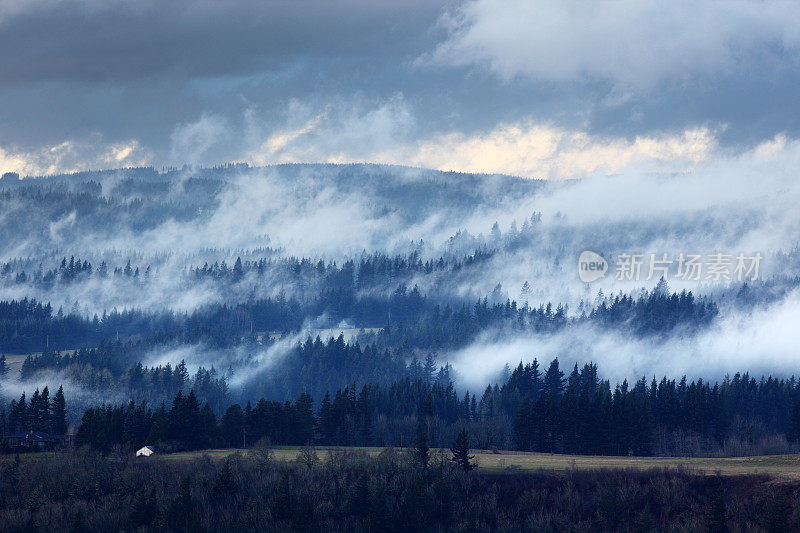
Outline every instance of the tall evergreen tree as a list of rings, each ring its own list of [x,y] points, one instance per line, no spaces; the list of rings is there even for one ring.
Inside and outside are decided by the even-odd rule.
[[[428,353],[425,360],[423,367],[423,376],[425,381],[428,385],[432,384],[436,370],[436,366],[435,361],[432,354]]]
[[[233,446],[242,446],[244,439],[244,414],[239,404],[234,404],[228,408],[220,420],[221,424],[221,430],[222,436],[228,445]]]
[[[336,423],[330,398],[330,393],[326,392],[318,411],[318,420],[320,436],[323,444],[333,444]]]
[[[532,416],[532,407],[529,396],[525,396],[521,405],[514,415],[513,426],[515,442],[518,448],[524,451],[531,451],[533,446],[532,437],[532,430],[534,426]]]
[[[789,437],[792,440],[796,441],[800,441],[800,401],[797,401],[794,405],[790,414]]]
[[[557,397],[561,395],[564,387],[564,373],[560,370],[558,358],[555,358],[550,364],[544,375],[544,383],[545,391],[552,393]]]
[[[9,409],[8,418],[9,432],[13,433],[26,431],[30,428],[28,418],[28,411],[25,393],[23,392],[20,397],[19,401],[12,401]]]
[[[451,452],[452,454],[451,461],[455,462],[459,467],[465,471],[468,471],[474,469],[476,465],[471,461],[474,459],[474,455],[470,455],[469,436],[465,427],[458,434],[451,447]]]
[[[313,409],[313,399],[308,393],[302,393],[295,402],[292,408],[293,419],[292,430],[294,434],[294,442],[299,445],[313,444],[316,422]]]
[[[49,389],[46,385],[42,391],[37,411],[37,416],[38,430],[48,433],[52,432],[51,423],[51,405],[49,395]]]
[[[27,412],[27,427],[34,431],[41,431],[40,424],[41,419],[40,417],[41,413],[40,412],[41,397],[38,387],[31,396]]]

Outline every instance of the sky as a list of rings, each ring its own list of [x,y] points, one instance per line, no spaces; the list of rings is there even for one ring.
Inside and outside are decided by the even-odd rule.
[[[291,162],[372,162],[561,179],[613,174],[644,161],[653,169],[693,167],[763,146],[791,143],[800,136],[800,5],[794,2],[734,0],[715,2],[628,0],[597,2],[562,0],[403,0],[229,0],[225,2],[173,0],[0,0],[0,172],[15,171],[25,175],[145,165],[160,168],[240,162],[262,165]]]

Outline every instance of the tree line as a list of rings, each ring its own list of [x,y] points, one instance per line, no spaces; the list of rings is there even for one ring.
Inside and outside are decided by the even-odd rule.
[[[66,403],[63,387],[60,386],[51,401],[49,389],[46,385],[41,392],[37,388],[27,401],[24,391],[18,400],[12,400],[7,408],[0,409],[0,438],[10,434],[21,433],[33,431],[57,435],[65,435],[68,429]]]
[[[153,345],[170,342],[189,344],[201,342],[214,347],[223,347],[256,341],[255,332],[295,332],[301,328],[305,317],[328,315],[330,320],[352,319],[362,326],[384,327],[374,339],[384,346],[427,349],[459,348],[472,342],[483,332],[489,330],[510,330],[540,333],[555,332],[572,325],[588,324],[607,329],[615,329],[640,336],[666,335],[677,329],[690,333],[708,326],[719,313],[714,301],[696,298],[691,292],[672,293],[658,288],[634,298],[623,294],[603,299],[588,313],[570,317],[566,306],[547,303],[534,308],[509,300],[491,303],[487,297],[470,304],[463,302],[457,305],[434,303],[415,286],[411,288],[401,284],[387,297],[368,294],[357,296],[352,286],[348,289],[326,288],[310,301],[304,303],[281,294],[274,298],[253,299],[237,304],[211,304],[188,313],[154,312],[132,309],[85,317],[76,308],[67,312],[29,298],[0,302],[0,352],[25,353],[96,346],[104,341],[135,338],[141,344]]]
[[[481,396],[457,392],[446,366],[437,368],[429,360],[417,366],[417,375],[386,383],[351,384],[325,393],[317,402],[306,392],[299,393],[294,401],[259,400],[254,403],[236,403],[220,410],[200,401],[194,390],[178,391],[171,402],[153,406],[144,401],[90,408],[84,413],[76,441],[105,451],[117,446],[161,445],[169,449],[192,449],[221,446],[246,447],[264,438],[273,444],[297,445],[312,444],[347,446],[413,446],[422,436],[427,446],[448,447],[462,429],[468,430],[471,447],[582,454],[621,455],[676,455],[739,454],[795,451],[800,435],[800,384],[793,378],[787,380],[770,377],[759,380],[742,373],[713,384],[703,380],[641,379],[631,386],[625,381],[612,387],[608,380],[599,379],[596,365],[575,366],[566,376],[555,358],[542,373],[536,361],[516,367],[502,385],[488,386]]]

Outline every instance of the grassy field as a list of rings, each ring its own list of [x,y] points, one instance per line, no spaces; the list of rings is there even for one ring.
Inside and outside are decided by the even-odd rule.
[[[627,469],[645,470],[654,469],[680,469],[699,474],[745,475],[764,474],[784,479],[800,479],[800,455],[775,455],[723,458],[670,457],[625,457],[569,455],[503,451],[472,450],[480,470],[488,472],[508,472],[544,470],[559,471],[574,469],[582,470]],[[142,460],[175,461],[191,460],[206,456],[219,461],[235,453],[248,454],[248,450],[230,448],[203,450],[156,455]],[[324,461],[330,452],[343,451],[359,451],[375,457],[387,449],[379,447],[321,447],[314,448],[319,458]],[[276,446],[271,448],[273,459],[280,461],[292,461],[298,458],[303,447]],[[21,455],[22,460],[34,460],[52,456],[53,451]],[[432,461],[436,461],[450,456],[449,450],[431,449]],[[13,455],[0,455],[0,465],[13,460]]]
[[[477,450],[473,452],[480,469],[485,471],[506,472],[540,470],[562,470],[575,469],[586,470],[609,469],[635,469],[642,470],[666,468],[671,469],[679,468],[700,474],[744,475],[753,474],[765,474],[783,478],[800,479],[800,455],[779,455],[727,458],[677,458],[655,457],[617,457],[566,455],[517,452],[496,452]],[[218,449],[156,456],[160,460],[185,460],[206,455],[212,458],[220,459],[237,452],[244,453],[249,452],[235,449]],[[297,458],[302,448],[297,447],[273,447],[273,455],[276,460],[290,461]],[[318,447],[314,449],[323,461],[329,451],[342,450],[359,450],[371,455],[379,455],[385,448],[340,448]]]
[[[9,373],[19,372],[25,359],[26,359],[27,355],[19,355],[5,354],[6,359],[6,363],[9,369]]]
[[[693,473],[711,475],[742,475],[765,474],[778,478],[800,480],[800,455],[777,455],[725,458],[585,456],[502,451],[472,450],[479,469],[486,472],[510,472],[543,470],[560,471],[575,469],[582,470],[627,469],[645,470],[656,469],[681,469]],[[139,460],[176,461],[192,460],[205,456],[219,460],[236,453],[249,454],[248,450],[229,448],[162,454]],[[388,448],[377,447],[320,447],[314,448],[318,456],[324,462],[329,452],[344,451],[359,451],[375,457]],[[299,447],[276,446],[271,448],[273,459],[280,461],[292,461],[297,459],[303,448]],[[51,456],[52,452],[22,454],[22,460],[34,460]],[[449,457],[449,450],[435,450],[431,451],[433,462],[442,457]],[[13,455],[0,455],[0,464],[7,463],[13,460]]]
[[[32,352],[27,354],[4,354],[6,358],[6,363],[9,369],[9,374],[15,376],[19,373],[26,358],[30,355],[34,358],[40,356],[42,352]],[[70,349],[68,350],[61,350],[58,352],[62,355],[70,354],[75,351]]]

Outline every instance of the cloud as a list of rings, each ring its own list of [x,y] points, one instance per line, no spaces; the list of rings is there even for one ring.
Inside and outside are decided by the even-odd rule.
[[[424,167],[448,171],[499,173],[539,178],[560,179],[616,173],[633,164],[647,162],[666,168],[689,168],[705,161],[716,148],[718,132],[707,127],[692,127],[675,133],[655,132],[630,138],[596,135],[583,128],[572,129],[529,119],[497,124],[487,130],[464,133],[455,129],[441,133],[424,131],[412,106],[401,92],[384,99],[371,99],[360,95],[350,99],[318,104],[293,100],[287,105],[278,124],[261,116],[252,108],[246,109],[240,121],[232,121],[220,114],[204,111],[198,118],[177,125],[170,134],[168,155],[161,159],[142,146],[138,139],[106,144],[98,133],[83,140],[68,140],[33,151],[25,151],[0,148],[0,171],[17,171],[26,176],[93,169],[151,165],[212,165],[228,161],[244,161],[257,165],[318,162],[333,163],[370,162]]]
[[[528,363],[537,358],[541,367],[558,356],[562,371],[568,372],[574,363],[582,364],[592,361],[598,364],[600,373],[612,383],[652,376],[675,378],[685,374],[691,378],[718,379],[738,371],[758,376],[763,372],[786,376],[795,375],[799,360],[796,348],[800,339],[800,334],[795,326],[800,307],[800,296],[796,291],[774,305],[747,313],[734,313],[723,317],[709,329],[695,336],[672,335],[666,338],[639,339],[613,331],[606,331],[587,326],[569,328],[562,333],[530,335],[486,333],[472,345],[445,355],[442,359],[451,362],[464,384],[473,390],[496,378],[506,363],[513,366],[521,361]]]
[[[333,2],[310,0],[287,2],[280,0],[231,0],[224,3],[146,0],[133,3],[116,0],[74,0],[34,1],[4,0],[0,5],[0,64],[5,65],[1,84],[40,80],[118,81],[167,76],[179,78],[210,77],[249,74],[275,70],[279,65],[301,58],[328,58],[336,56],[396,56],[415,43],[413,37],[435,21],[442,3],[428,0],[386,0],[379,2],[348,0]]]
[[[519,225],[535,210],[545,213],[531,240],[502,247],[494,257],[458,272],[418,276],[409,286],[418,283],[425,293],[471,300],[491,292],[498,282],[513,299],[525,281],[531,281],[530,303],[564,302],[574,311],[577,299],[592,301],[600,286],[606,294],[639,289],[607,278],[588,287],[578,281],[574,260],[587,247],[605,254],[623,248],[646,252],[706,251],[763,252],[771,265],[776,261],[769,252],[791,249],[798,240],[799,223],[796,206],[800,193],[796,172],[800,162],[800,142],[782,134],[740,154],[714,147],[714,133],[705,131],[631,139],[609,139],[547,126],[517,125],[511,136],[539,135],[554,139],[535,161],[558,160],[563,154],[630,153],[624,157],[603,155],[600,160],[611,161],[596,172],[609,172],[612,163],[622,167],[616,175],[551,184],[545,189],[522,194],[492,184],[513,182],[488,175],[467,182],[478,200],[452,207],[449,198],[438,203],[435,215],[408,218],[403,209],[385,210],[381,204],[404,205],[377,193],[372,177],[410,185],[415,175],[439,181],[450,179],[407,169],[364,169],[363,182],[353,168],[353,179],[336,181],[333,169],[306,167],[294,169],[260,169],[243,171],[215,198],[213,213],[196,220],[169,220],[149,230],[104,235],[73,231],[79,222],[70,212],[52,222],[48,236],[63,250],[137,250],[141,267],[154,256],[161,257],[147,288],[110,278],[61,287],[29,289],[18,285],[2,289],[3,299],[33,296],[70,308],[75,300],[91,312],[113,307],[188,310],[215,301],[236,301],[293,289],[277,272],[244,281],[232,292],[201,284],[186,275],[186,264],[201,264],[200,250],[212,248],[229,263],[243,250],[269,245],[283,247],[283,255],[331,255],[390,248],[397,244],[424,239],[427,253],[437,254],[448,247],[449,236],[462,229],[486,235],[496,219],[505,234],[466,241],[465,254],[503,240],[513,219]],[[720,329],[689,341],[677,338],[661,345],[593,331],[572,331],[561,337],[488,337],[453,359],[466,379],[478,380],[521,357],[562,358],[562,362],[597,359],[605,376],[621,377],[652,371],[672,375],[683,370],[706,376],[721,369],[756,368],[760,361],[787,373],[796,362],[791,351],[798,341],[793,327],[800,299],[796,294],[783,303],[752,316],[725,317]],[[281,154],[314,149],[316,132],[322,130],[334,133],[350,120],[389,124],[403,106],[396,103],[395,112],[386,102],[358,109],[353,116],[308,108],[308,115],[319,120],[278,147]],[[419,144],[393,133],[404,145],[399,151],[419,151]],[[444,152],[458,153],[455,143],[438,142]],[[792,276],[792,270],[769,267],[785,279]],[[705,283],[685,287],[702,292],[712,290]],[[295,123],[302,129],[309,121],[302,112]],[[504,143],[484,140],[479,150]],[[197,365],[211,357],[198,351]],[[170,194],[178,194],[182,187],[177,180]],[[411,192],[410,202],[426,203]],[[281,354],[264,353],[266,362]],[[117,255],[116,264],[124,264],[124,255]],[[175,352],[171,356],[184,358],[187,353]]]
[[[72,172],[93,169],[145,166],[152,162],[152,154],[142,147],[137,139],[111,143],[104,142],[101,135],[96,134],[87,138],[65,140],[56,144],[48,145],[29,151],[0,146],[0,173],[9,172],[17,172],[24,176],[33,176]]]
[[[305,135],[314,131],[319,125],[328,112],[324,112],[319,115],[313,117],[307,121],[300,127],[296,129],[278,132],[270,135],[257,152],[253,156],[254,161],[261,163],[267,162],[270,158],[283,150],[286,146]]]
[[[396,94],[386,99],[369,102],[360,97],[352,100],[326,104],[320,111],[310,104],[293,101],[289,105],[284,119],[286,126],[268,134],[267,138],[244,158],[258,164],[313,162],[337,163],[374,161],[381,162],[385,150],[407,142],[415,130],[416,121],[413,110],[402,94]],[[258,127],[263,130],[267,126],[258,126],[254,134],[258,135]]]
[[[171,136],[170,162],[175,165],[188,164],[213,164],[218,162],[209,153],[214,147],[229,140],[232,133],[226,120],[222,117],[204,112],[201,117],[196,121],[180,125],[175,128]]]
[[[256,164],[313,162],[343,163],[368,162],[418,166],[448,171],[512,174],[527,177],[558,179],[583,177],[597,173],[610,174],[619,172],[631,164],[649,162],[669,168],[688,168],[707,160],[716,147],[716,132],[706,127],[693,127],[677,133],[655,133],[635,137],[631,139],[593,135],[584,129],[571,129],[529,120],[498,124],[490,129],[467,134],[457,131],[428,134],[419,128],[413,110],[401,93],[383,101],[373,102],[359,100],[327,106],[317,112],[311,105],[292,102],[286,117],[286,126],[271,134],[252,151],[241,158]]]
[[[224,3],[145,0],[10,0],[0,1],[0,101],[0,164],[32,173],[139,164],[144,161],[157,166],[249,160],[253,162],[380,161],[447,166],[434,139],[446,147],[469,140],[481,151],[491,134],[505,144],[500,128],[528,130],[532,126],[605,137],[656,138],[665,133],[728,126],[718,142],[753,145],[782,131],[795,138],[800,132],[798,106],[797,9],[793,4],[734,1],[723,3],[583,3],[416,0],[399,1],[233,0]],[[189,143],[186,155],[172,139],[211,119],[227,124],[228,137]],[[34,156],[64,142],[125,146],[133,138],[139,146],[118,149],[108,162],[65,146],[41,161]],[[483,164],[492,154],[476,156],[475,167],[549,171],[540,165],[509,162],[500,154],[495,165]],[[495,76],[451,66],[486,66]],[[653,88],[641,99],[628,96],[634,88]],[[527,158],[534,159],[536,147],[522,144]],[[446,5],[452,6],[439,27],[435,25]],[[252,112],[255,130],[241,117]]]
[[[25,173],[25,170],[29,167],[29,163],[23,154],[7,151],[0,147],[0,173],[11,172],[18,172]]]
[[[508,1],[504,0],[468,0],[447,13],[440,21],[448,37],[420,61],[440,65],[484,67],[506,81],[522,76],[545,82],[567,82],[601,80],[626,88],[649,89],[663,82],[683,84],[693,82],[696,77],[712,79],[729,74],[747,64],[757,64],[767,58],[786,55],[795,60],[800,46],[800,9],[795,3],[734,0],[723,2],[707,2],[643,0],[627,0],[615,2],[583,2],[575,0]]]
[[[597,173],[613,174],[636,162],[650,161],[658,165],[674,165],[679,162],[686,166],[694,165],[707,159],[716,145],[714,132],[706,128],[693,128],[677,134],[659,134],[637,137],[632,140],[595,136],[583,131],[529,123],[500,124],[489,132],[470,135],[455,133],[441,135],[421,142],[409,153],[409,160],[419,165],[444,170],[491,173],[503,173],[528,177],[558,179],[583,177]]]

